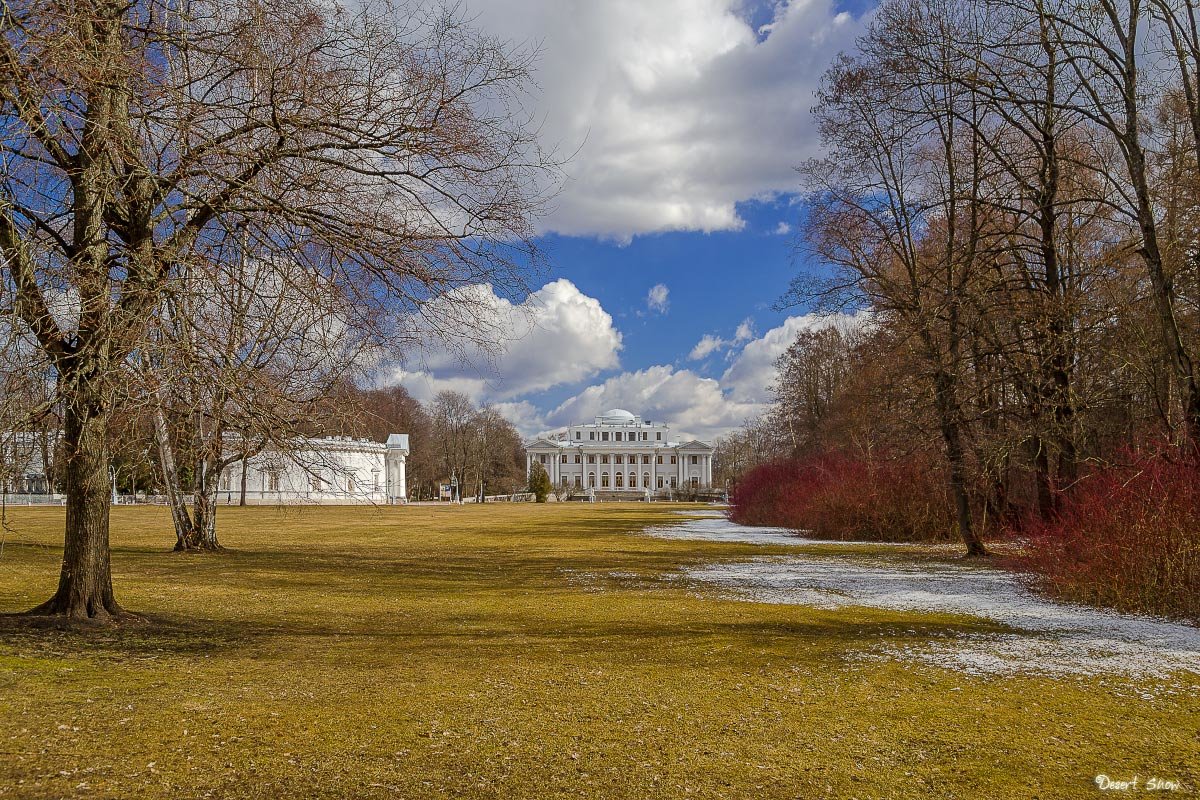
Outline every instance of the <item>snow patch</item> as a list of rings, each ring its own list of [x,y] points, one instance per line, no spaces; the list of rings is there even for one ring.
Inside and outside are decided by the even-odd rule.
[[[1114,673],[1137,677],[1166,677],[1181,670],[1200,674],[1200,628],[1150,617],[1124,614],[1048,600],[1034,593],[1018,574],[978,565],[937,562],[909,562],[865,556],[831,558],[818,555],[797,554],[688,569],[685,576],[737,592],[739,596],[761,602],[795,604],[831,609],[853,606],[892,610],[960,614],[991,620],[1013,629],[1012,633],[964,634],[918,646],[878,645],[866,657],[900,658],[980,675],[1000,674],[1091,675]],[[680,539],[777,544],[809,545],[815,543],[785,529],[744,527],[709,515],[650,533]]]

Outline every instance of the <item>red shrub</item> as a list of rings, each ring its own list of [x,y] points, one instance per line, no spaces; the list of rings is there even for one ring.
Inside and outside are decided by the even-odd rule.
[[[742,524],[786,527],[804,531],[815,537],[842,540],[903,541],[924,541],[950,539],[954,534],[941,473],[916,459],[867,461],[839,453],[828,453],[801,460],[762,465],[746,474],[731,495],[731,519]]]
[[[1029,525],[1024,532],[1031,536],[1028,551],[1018,562],[1039,576],[1048,592],[1067,599],[1125,610],[1200,619],[1200,467],[1157,456],[1138,456],[1132,466],[1103,468],[1082,479],[1067,495],[1059,513],[1051,521]]]

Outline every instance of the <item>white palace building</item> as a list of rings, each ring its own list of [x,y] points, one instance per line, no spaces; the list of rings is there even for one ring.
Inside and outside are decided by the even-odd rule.
[[[594,496],[598,493],[648,497],[657,493],[683,489],[710,489],[712,482],[712,460],[714,449],[710,444],[694,440],[682,443],[670,440],[669,425],[653,423],[622,409],[613,409],[595,418],[594,423],[575,425],[545,433],[526,445],[528,470],[536,462],[544,466],[555,486]]]

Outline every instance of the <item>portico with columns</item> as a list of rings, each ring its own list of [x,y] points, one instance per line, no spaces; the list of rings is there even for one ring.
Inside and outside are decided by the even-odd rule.
[[[696,440],[681,442],[671,440],[669,425],[649,421],[622,409],[614,409],[596,417],[594,422],[570,426],[543,434],[527,444],[527,472],[535,462],[544,466],[554,487],[592,495],[598,493],[627,495],[631,498],[675,491],[709,489],[712,484],[712,445]]]

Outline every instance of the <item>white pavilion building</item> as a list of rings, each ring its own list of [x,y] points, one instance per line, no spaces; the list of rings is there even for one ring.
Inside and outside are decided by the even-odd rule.
[[[596,417],[593,423],[575,425],[545,433],[527,444],[527,472],[536,461],[544,466],[556,487],[576,490],[594,496],[598,493],[648,497],[654,494],[683,489],[711,489],[713,445],[695,440],[684,442],[671,441],[669,425],[647,421],[624,409],[613,409]]]
[[[409,453],[409,438],[407,434],[391,434],[385,443],[345,436],[304,439],[285,452],[270,449],[250,457],[244,462],[246,504],[317,504],[340,505],[367,504],[399,504],[407,501],[406,460]],[[218,490],[218,503],[239,504],[242,495],[243,461],[236,461],[221,474]]]

